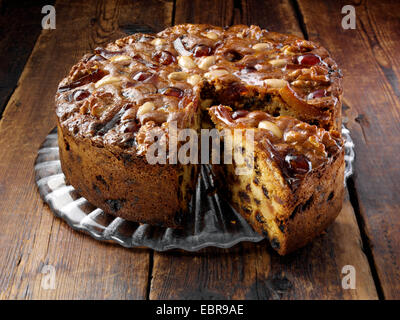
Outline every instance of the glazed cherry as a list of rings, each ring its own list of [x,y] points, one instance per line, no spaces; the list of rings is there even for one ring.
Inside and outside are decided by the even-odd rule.
[[[221,105],[217,107],[216,117],[225,123],[231,125],[233,122],[232,116],[230,114],[228,110]]]
[[[238,110],[234,112],[233,112],[231,117],[232,117],[233,120],[235,120],[242,117],[246,116],[249,112],[250,111],[244,110]]]
[[[161,51],[154,54],[153,57],[156,61],[164,65],[168,65],[175,61],[176,60],[173,54],[168,51]]]
[[[318,90],[317,90],[308,94],[307,99],[308,100],[316,99],[317,98],[321,98],[327,96],[327,91],[324,89],[320,89]]]
[[[243,55],[238,52],[234,50],[231,50],[226,53],[225,52],[225,57],[228,61],[233,62],[235,62],[241,60],[243,57]]]
[[[140,55],[137,54],[132,57],[135,61],[136,61],[150,68],[155,69],[159,67],[157,65],[142,58]]]
[[[96,82],[105,76],[106,74],[103,70],[99,69],[97,69],[91,73],[87,74],[67,85],[59,87],[58,92],[62,92],[66,91],[82,86],[91,82]]]
[[[303,55],[295,57],[295,62],[298,64],[305,66],[312,66],[317,64],[321,62],[321,58],[319,56],[312,54],[305,54],[307,55]]]
[[[166,87],[161,90],[161,93],[167,96],[173,96],[178,98],[182,98],[184,94],[183,90],[180,89],[175,87]]]
[[[311,164],[307,158],[303,155],[297,155],[287,154],[285,157],[285,162],[289,165],[288,169],[292,172],[296,174],[303,174],[309,172],[311,168]]]
[[[76,90],[73,94],[73,98],[75,101],[79,101],[84,99],[87,98],[90,94],[90,92],[86,90]]]
[[[193,55],[196,57],[209,56],[212,52],[212,48],[208,47],[210,46],[203,45],[199,44],[201,45],[196,45],[192,50]]]
[[[143,81],[149,78],[153,75],[152,73],[143,71],[139,71],[138,74],[137,72],[133,78],[134,80],[139,81]]]

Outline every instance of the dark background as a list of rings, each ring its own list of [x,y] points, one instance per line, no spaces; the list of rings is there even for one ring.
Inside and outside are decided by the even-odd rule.
[[[190,299],[194,298],[261,299],[400,299],[400,196],[400,106],[399,93],[400,57],[400,5],[398,1],[326,1],[310,0],[258,1],[254,0],[220,1],[204,0],[146,1],[56,1],[56,30],[41,30],[42,6],[52,1],[22,1],[0,1],[0,299]],[[196,253],[176,252],[158,253],[148,249],[129,250],[118,246],[98,242],[69,228],[61,219],[56,219],[40,199],[34,181],[33,165],[37,150],[46,135],[55,125],[53,104],[56,87],[72,65],[87,51],[110,41],[135,32],[157,32],[168,26],[185,22],[206,23],[224,26],[241,23],[259,25],[271,31],[291,33],[319,42],[331,52],[344,73],[344,93],[343,102],[344,118],[356,145],[355,175],[348,182],[348,192],[342,213],[325,234],[306,247],[286,257],[280,257],[264,242],[257,244],[242,243],[228,250],[209,248]],[[56,290],[45,290],[41,287],[42,267],[50,264],[56,268]],[[344,290],[341,285],[343,265],[353,265],[357,273],[356,289]],[[343,6],[351,4],[356,8],[356,29],[344,30],[341,25]]]

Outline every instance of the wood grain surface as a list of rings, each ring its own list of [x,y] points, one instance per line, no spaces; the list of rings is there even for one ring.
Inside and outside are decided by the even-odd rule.
[[[45,1],[43,0],[34,2],[26,0],[17,2],[15,1],[0,1],[0,70],[0,118],[9,98],[17,86],[17,82],[39,35],[41,30],[41,21],[42,17],[41,10],[42,6],[46,4],[52,5],[53,1]]]
[[[344,103],[347,110],[348,124],[356,145],[356,160],[355,165],[356,173],[353,179],[354,191],[359,212],[362,216],[363,228],[373,256],[373,265],[376,269],[383,295],[388,299],[399,299],[400,289],[400,196],[400,173],[398,159],[400,152],[400,94],[399,87],[400,65],[399,59],[400,41],[400,10],[398,1],[367,1],[353,3],[356,9],[357,23],[355,30],[345,30],[341,28],[341,7],[353,1],[330,2],[326,1],[300,1],[299,5],[310,39],[319,41],[330,50],[344,72]],[[321,13],[328,19],[321,19]]]
[[[346,201],[343,209],[338,218],[325,235],[318,238],[310,245],[288,256],[281,257],[274,252],[265,241],[258,244],[240,244],[228,250],[216,249],[205,249],[198,253],[190,254],[182,252],[166,253],[155,253],[150,295],[150,299],[305,299],[377,299],[377,294],[370,272],[368,263],[362,251],[360,236],[350,202]],[[344,265],[353,265],[357,271],[356,290],[343,290],[341,283],[343,275],[341,271]]]
[[[8,55],[0,65],[0,108],[5,107],[0,123],[0,277],[0,299],[337,299],[399,299],[399,197],[399,171],[396,160],[399,153],[399,46],[399,5],[390,1],[355,4],[357,12],[357,30],[342,30],[341,25],[341,8],[348,2],[236,0],[220,1],[205,0],[185,1],[67,1],[60,0],[56,3],[57,25],[55,30],[40,30],[41,16],[34,15],[24,24],[33,26],[31,35],[21,35],[19,29],[6,25],[10,13],[19,12],[19,20],[28,15],[26,11],[0,3],[0,15],[0,26],[7,26],[10,34],[0,45],[0,53],[6,53],[13,36],[22,44],[13,54],[19,55],[15,62]],[[48,132],[55,126],[54,97],[57,84],[84,53],[119,37],[137,32],[156,32],[168,26],[185,22],[214,24],[222,26],[234,24],[256,24],[273,31],[292,33],[319,41],[330,50],[345,73],[345,112],[357,147],[356,174],[350,182],[350,193],[338,218],[325,234],[306,247],[285,257],[278,256],[265,241],[257,244],[242,243],[230,249],[206,248],[194,254],[176,250],[160,254],[148,249],[128,249],[94,240],[88,236],[74,231],[60,219],[55,218],[39,197],[34,181],[33,165],[38,148]],[[356,271],[356,289],[342,289],[342,267],[352,264]],[[41,285],[45,265],[55,266],[56,290],[44,290]],[[28,7],[35,12],[38,7]]]
[[[143,1],[132,6],[127,2],[111,2],[103,3],[72,1],[58,1],[56,5],[57,19],[57,26],[55,30],[43,30],[19,80],[19,85],[11,97],[0,122],[0,191],[0,224],[2,228],[0,235],[0,297],[4,299],[38,299],[43,298],[56,299],[146,299],[149,267],[149,250],[126,250],[121,247],[104,244],[73,231],[61,220],[54,217],[38,196],[34,181],[33,165],[36,151],[46,135],[55,126],[54,105],[54,96],[58,82],[65,76],[69,68],[87,51],[105,42],[113,40],[125,35],[127,31],[133,32],[146,21],[146,28],[159,29],[171,24],[172,3],[155,1]],[[43,290],[41,286],[42,272],[43,265],[53,265],[56,270],[56,290]],[[152,24],[152,16],[158,18],[156,24]],[[137,20],[140,12],[147,12]]]

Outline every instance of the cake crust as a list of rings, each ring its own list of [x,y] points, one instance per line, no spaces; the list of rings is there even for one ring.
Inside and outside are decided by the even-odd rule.
[[[88,139],[77,139],[58,125],[58,139],[62,169],[69,184],[73,185],[79,193],[83,196],[92,204],[111,214],[132,221],[167,227],[180,228],[184,219],[189,199],[185,200],[185,196],[190,198],[193,184],[185,185],[183,179],[184,174],[190,175],[191,181],[196,179],[197,173],[195,166],[148,164],[145,158],[122,151],[117,147],[102,148],[94,144]],[[186,168],[189,172],[185,172]]]

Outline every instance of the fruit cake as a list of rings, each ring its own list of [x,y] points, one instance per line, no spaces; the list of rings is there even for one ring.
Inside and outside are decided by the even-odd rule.
[[[222,166],[217,172],[222,172],[225,187],[220,189],[224,191],[234,207],[256,230],[270,239],[271,244],[279,253],[284,254],[304,245],[321,232],[335,219],[341,209],[344,191],[343,177],[344,171],[344,149],[340,133],[334,130],[328,131],[287,116],[274,117],[262,111],[234,111],[230,108],[222,105],[212,107],[209,112],[212,120],[218,129],[239,130],[254,129],[254,140],[246,141],[245,137],[233,140],[233,163]],[[235,158],[241,160],[251,146],[252,150],[248,155],[253,161],[236,162]],[[238,174],[236,169],[241,166],[250,166],[246,174]],[[250,141],[255,145],[247,146]]]
[[[171,227],[181,227],[197,180],[198,164],[175,163],[168,147],[172,138],[171,125],[178,129],[190,128],[196,130],[214,126],[208,114],[208,108],[221,104],[229,106],[234,111],[259,111],[274,117],[286,116],[306,125],[326,131],[315,131],[315,141],[322,132],[339,130],[341,125],[341,72],[327,50],[316,43],[293,36],[270,32],[255,26],[238,25],[224,28],[207,25],[184,24],[168,28],[156,34],[135,34],[115,41],[84,56],[61,82],[56,95],[56,106],[61,166],[68,182],[74,186],[83,197],[106,212],[133,221]],[[304,243],[292,238],[309,228],[314,228],[313,224],[308,225],[309,213],[303,213],[294,221],[286,234],[287,239],[279,253]],[[330,180],[332,185],[342,175],[343,160],[339,155],[336,161],[326,161],[323,179]],[[154,143],[166,142],[167,149],[163,150],[166,161],[154,164],[147,161],[147,157]],[[316,190],[322,183],[312,169],[304,180],[310,190]],[[292,190],[292,202],[298,203],[308,191]],[[307,232],[307,240],[320,231],[319,224],[313,232]],[[333,196],[338,203],[342,193],[339,189]],[[331,218],[321,217],[321,226]],[[335,131],[332,139],[340,139]],[[336,214],[341,209],[336,205]]]

